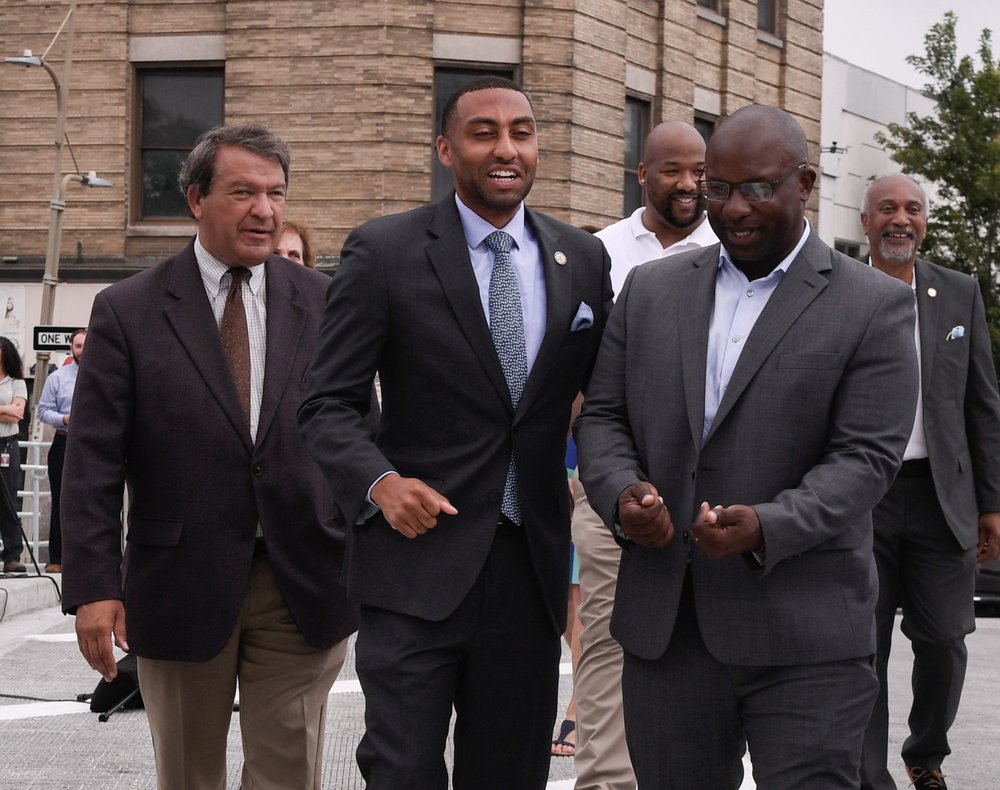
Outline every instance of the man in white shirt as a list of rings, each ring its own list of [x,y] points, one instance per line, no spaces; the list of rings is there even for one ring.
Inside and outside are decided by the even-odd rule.
[[[705,165],[705,141],[694,127],[682,121],[668,121],[655,126],[644,142],[643,158],[638,167],[638,180],[643,189],[644,205],[625,218],[603,229],[596,234],[604,243],[612,259],[612,286],[617,296],[629,271],[640,263],[716,243],[718,239],[706,220],[705,201],[698,187]]]
[[[575,507],[572,522],[573,539],[580,561],[581,606],[581,652],[574,679],[577,706],[576,789],[581,790],[630,790],[636,785],[625,741],[621,691],[622,649],[609,633],[621,549],[588,503],[578,480],[574,486]],[[706,219],[705,201],[699,186],[705,167],[705,141],[692,125],[678,121],[667,121],[656,126],[646,138],[637,177],[643,188],[645,206],[595,234],[604,242],[612,260],[611,277],[613,290],[617,296],[629,271],[638,264],[716,243],[718,239]]]

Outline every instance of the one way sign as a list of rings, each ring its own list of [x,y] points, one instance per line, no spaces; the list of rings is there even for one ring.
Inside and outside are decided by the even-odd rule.
[[[33,331],[33,348],[35,352],[48,351],[70,351],[71,337],[78,327],[44,326],[34,326]]]

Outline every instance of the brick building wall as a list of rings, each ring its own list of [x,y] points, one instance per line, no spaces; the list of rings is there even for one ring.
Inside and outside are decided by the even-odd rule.
[[[66,131],[81,171],[95,170],[115,183],[112,189],[89,190],[69,185],[61,247],[63,279],[112,279],[176,251],[194,229],[188,220],[142,222],[134,216],[139,185],[134,165],[137,63],[185,61],[203,52],[225,67],[225,120],[261,120],[291,143],[294,158],[288,213],[313,225],[322,255],[335,257],[349,229],[370,217],[413,207],[430,199],[433,155],[435,67],[447,65],[510,67],[531,96],[539,122],[541,161],[530,204],[578,224],[604,225],[622,216],[625,95],[649,100],[651,124],[668,119],[717,118],[753,101],[783,106],[796,115],[806,130],[813,162],[818,160],[822,63],[822,0],[782,0],[776,36],[758,32],[756,0],[722,0],[719,14],[689,0],[396,0],[390,3],[360,3],[344,0],[79,0],[77,7]],[[44,71],[0,65],[0,174],[7,186],[0,196],[0,280],[38,282],[45,250],[52,182],[55,94]],[[40,55],[63,19],[69,3],[23,0],[0,3],[0,54],[15,55],[28,46]],[[61,72],[66,42],[62,35],[52,48],[48,61]],[[68,151],[64,154],[63,173],[75,169]]]

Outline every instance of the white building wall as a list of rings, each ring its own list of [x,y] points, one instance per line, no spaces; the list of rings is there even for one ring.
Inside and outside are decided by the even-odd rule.
[[[864,254],[868,246],[862,232],[859,216],[864,189],[871,180],[881,176],[900,172],[901,168],[875,139],[876,133],[886,131],[889,123],[905,123],[907,113],[930,114],[934,109],[933,101],[917,90],[851,64],[828,53],[824,53],[823,64],[821,131],[822,149],[830,148],[835,143],[842,153],[822,153],[820,163],[819,235],[831,247],[837,242],[856,243]],[[924,183],[930,201],[935,197],[933,187]]]

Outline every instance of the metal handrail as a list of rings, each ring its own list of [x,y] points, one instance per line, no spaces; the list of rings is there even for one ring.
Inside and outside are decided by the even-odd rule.
[[[18,511],[26,537],[31,545],[35,557],[39,557],[39,548],[48,546],[49,540],[40,540],[40,516],[42,499],[51,497],[50,490],[41,488],[41,482],[48,479],[48,470],[46,464],[41,463],[42,450],[51,447],[51,441],[36,441],[20,440],[19,446],[28,450],[27,462],[21,465],[22,470],[25,474],[25,489],[17,491],[22,503],[22,510]],[[31,508],[26,507],[30,501]]]

